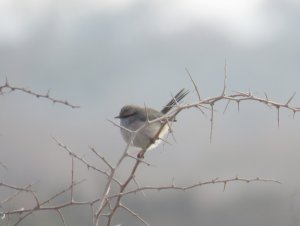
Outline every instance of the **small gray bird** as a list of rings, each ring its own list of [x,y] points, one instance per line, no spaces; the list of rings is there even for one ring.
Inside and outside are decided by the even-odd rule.
[[[147,116],[150,121],[154,120],[161,117],[167,113],[189,93],[189,90],[182,89],[176,94],[174,98],[168,102],[166,106],[160,111],[151,108],[145,107],[147,108],[134,105],[127,105],[122,108],[118,116],[114,117],[120,119],[120,125],[132,131],[136,131],[143,126],[147,120]],[[132,143],[136,147],[142,148],[143,152],[142,154],[139,153],[138,157],[143,157],[144,152],[149,149],[156,147],[163,137],[168,133],[169,129],[168,125],[166,124],[160,133],[158,139],[153,140],[157,135],[161,128],[163,122],[159,121],[158,122],[152,123],[146,126],[137,133]],[[121,128],[121,133],[123,138],[127,144],[131,142],[132,136],[131,132]]]

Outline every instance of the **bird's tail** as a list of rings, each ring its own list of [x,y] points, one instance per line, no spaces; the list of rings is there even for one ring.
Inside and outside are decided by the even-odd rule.
[[[175,95],[175,97],[170,100],[161,111],[161,113],[165,114],[169,112],[176,104],[177,103],[179,103],[189,92],[188,90],[182,89]]]

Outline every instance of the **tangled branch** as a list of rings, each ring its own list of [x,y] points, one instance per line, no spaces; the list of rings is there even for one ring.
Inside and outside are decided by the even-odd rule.
[[[151,225],[128,206],[126,204],[124,198],[129,195],[141,192],[151,191],[172,190],[185,191],[209,185],[218,184],[223,185],[223,191],[228,184],[237,182],[246,183],[261,182],[280,183],[279,181],[272,179],[259,178],[259,177],[252,178],[234,177],[227,179],[216,178],[211,180],[196,183],[186,186],[178,186],[173,183],[168,185],[154,186],[140,186],[136,174],[141,164],[150,165],[145,159],[149,147],[158,140],[162,140],[159,135],[165,127],[168,126],[172,134],[172,123],[177,115],[192,108],[199,109],[203,114],[210,113],[210,139],[212,141],[214,124],[214,113],[215,105],[220,102],[227,101],[224,113],[231,102],[235,102],[239,106],[240,102],[251,101],[263,104],[270,107],[274,107],[277,111],[277,122],[279,126],[279,113],[280,109],[286,109],[291,111],[295,114],[300,111],[300,107],[292,106],[291,102],[295,95],[294,93],[285,103],[280,103],[269,99],[266,94],[264,98],[253,95],[251,92],[243,92],[237,91],[227,95],[227,82],[226,63],[224,69],[225,73],[224,84],[221,94],[213,97],[203,98],[200,94],[199,89],[188,70],[186,70],[197,94],[197,100],[192,103],[178,103],[173,96],[175,106],[167,114],[153,120],[149,120],[146,105],[145,108],[147,119],[144,124],[137,131],[132,131],[109,120],[115,126],[123,130],[130,132],[131,136],[130,141],[125,148],[116,163],[111,163],[93,147],[88,148],[103,164],[103,170],[77,154],[64,144],[57,139],[53,138],[58,147],[70,156],[71,160],[71,179],[70,185],[60,192],[52,196],[45,201],[41,201],[35,193],[31,189],[31,185],[21,189],[16,188],[16,192],[15,196],[10,197],[10,200],[22,192],[29,192],[35,200],[35,205],[29,208],[23,208],[4,211],[0,214],[7,220],[9,215],[19,217],[14,225],[17,225],[34,212],[47,210],[56,212],[61,220],[64,226],[68,225],[61,211],[62,209],[70,206],[83,205],[91,207],[93,218],[93,226],[100,226],[100,223],[109,226],[111,225],[118,209],[122,209],[145,225]],[[76,194],[73,188],[84,181],[75,182],[74,177],[74,161],[77,161],[105,178],[106,182],[102,194],[89,201],[80,202],[76,201]],[[129,149],[135,138],[143,128],[157,122],[161,122],[161,127],[146,148],[140,151],[137,157],[133,156],[129,153]],[[0,86],[0,94],[6,87],[12,91],[17,90],[39,97],[47,98],[54,103],[60,103],[74,108],[79,107],[70,104],[66,102],[52,99],[48,94],[44,95],[40,95],[26,89],[13,87],[6,82],[5,86]],[[134,162],[131,167],[127,172],[127,176],[123,181],[116,177],[122,163],[128,159]],[[70,193],[69,199],[63,203],[58,205],[49,205],[49,202],[58,198],[67,192]],[[132,183],[136,188],[128,188]],[[117,191],[111,187],[117,185]],[[9,186],[6,183],[0,186]],[[15,189],[12,185],[11,189]]]

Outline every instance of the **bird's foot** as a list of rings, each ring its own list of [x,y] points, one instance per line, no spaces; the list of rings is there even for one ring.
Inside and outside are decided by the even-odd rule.
[[[140,159],[144,159],[145,150],[142,150],[138,153],[137,157]]]

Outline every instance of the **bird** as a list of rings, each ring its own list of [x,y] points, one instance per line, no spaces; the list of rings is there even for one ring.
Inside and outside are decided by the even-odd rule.
[[[120,128],[121,134],[125,142],[135,147],[141,148],[143,150],[138,154],[138,158],[144,158],[145,151],[151,149],[155,147],[160,143],[163,138],[169,131],[169,125],[164,120],[160,120],[150,124],[146,125],[147,120],[151,121],[164,116],[179,103],[180,103],[185,96],[190,92],[184,89],[181,89],[160,111],[150,108],[144,106],[132,105],[126,105],[122,107],[119,113],[115,118],[120,120]],[[132,141],[132,131],[140,130],[135,136]]]

